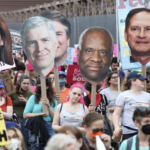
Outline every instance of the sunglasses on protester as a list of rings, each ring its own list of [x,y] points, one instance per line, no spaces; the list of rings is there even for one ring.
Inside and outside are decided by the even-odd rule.
[[[99,132],[105,133],[106,129],[102,128],[101,129],[97,128],[98,129],[92,129],[92,132],[95,134]]]
[[[54,77],[49,77],[51,81],[53,79],[54,81]]]
[[[148,80],[145,82],[150,83],[150,81]]]
[[[113,79],[116,79],[120,76],[112,77],[114,76],[110,77]]]

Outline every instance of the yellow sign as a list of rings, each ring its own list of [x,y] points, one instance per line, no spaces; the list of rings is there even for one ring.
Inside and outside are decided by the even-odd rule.
[[[1,109],[0,107],[0,146],[3,146],[9,144],[8,137],[7,138],[7,133],[4,120]]]

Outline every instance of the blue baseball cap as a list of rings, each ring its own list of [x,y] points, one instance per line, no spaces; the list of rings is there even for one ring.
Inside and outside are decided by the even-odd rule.
[[[62,71],[59,71],[59,75],[64,75],[66,78],[66,73]]]
[[[127,78],[128,79],[136,78],[140,80],[147,80],[147,78],[146,77],[141,75],[141,73],[137,71],[134,71],[130,73]]]
[[[1,78],[0,81],[0,88],[4,88],[3,80]]]

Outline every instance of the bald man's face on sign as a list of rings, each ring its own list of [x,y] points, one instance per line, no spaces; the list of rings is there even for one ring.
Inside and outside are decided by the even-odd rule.
[[[107,74],[111,63],[112,55],[111,48],[112,42],[110,37],[104,33],[100,32],[102,31],[95,30],[91,30],[93,31],[88,31],[83,37],[83,41],[81,51],[78,47],[78,54],[77,52],[78,58],[79,66],[81,74],[87,81],[94,85],[96,85],[105,78]]]

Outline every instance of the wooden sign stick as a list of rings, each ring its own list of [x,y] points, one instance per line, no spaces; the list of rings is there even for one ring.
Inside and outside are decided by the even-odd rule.
[[[92,91],[91,95],[92,93],[91,98],[91,103],[95,108],[96,95],[96,86],[92,85]]]
[[[146,77],[146,65],[142,65],[142,75]],[[144,81],[144,89],[142,90],[146,91],[146,81]]]
[[[56,94],[60,95],[59,96],[58,104],[62,102],[61,101],[60,98],[61,100],[60,94],[60,90],[59,81],[58,72],[58,68],[54,68],[55,82]]]
[[[46,84],[45,77],[40,77],[41,81],[41,89],[42,95],[42,99],[46,97],[47,97],[46,88]],[[47,107],[44,103],[43,105],[43,113],[46,113],[47,111]]]

